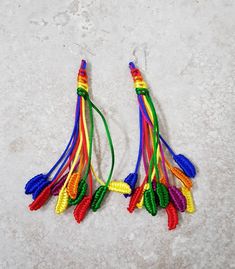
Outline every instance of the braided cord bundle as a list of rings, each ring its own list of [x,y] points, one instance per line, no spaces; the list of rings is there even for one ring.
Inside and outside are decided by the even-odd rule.
[[[131,214],[136,208],[142,208],[143,204],[150,214],[154,216],[156,215],[158,206],[161,208],[165,208],[168,218],[168,226],[169,230],[174,229],[178,223],[178,215],[177,211],[183,212],[186,211],[191,213],[195,211],[192,195],[190,190],[193,184],[191,178],[195,177],[196,173],[196,169],[190,160],[182,154],[175,154],[173,150],[162,136],[159,129],[158,117],[146,83],[143,78],[139,70],[135,66],[132,62],[129,65],[134,82],[134,86],[136,91],[139,107],[139,126],[140,131],[139,150],[135,170],[126,177],[124,181],[130,185],[132,191],[129,203],[128,210]],[[142,158],[143,160],[145,175],[144,180],[136,187],[140,165]],[[182,184],[180,189],[170,182],[168,175],[167,170],[171,172],[174,177]],[[163,144],[174,161],[180,168],[172,166],[166,158],[162,144]]]

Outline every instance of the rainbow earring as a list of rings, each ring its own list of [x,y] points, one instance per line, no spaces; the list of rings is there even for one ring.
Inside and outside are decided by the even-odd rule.
[[[168,226],[169,230],[174,229],[178,223],[178,211],[182,212],[186,211],[192,214],[195,210],[194,204],[191,192],[192,182],[191,178],[195,177],[196,173],[196,170],[194,166],[188,158],[181,154],[176,154],[159,132],[159,128],[158,117],[146,83],[142,77],[141,73],[138,68],[137,69],[132,61],[129,65],[132,77],[133,77],[139,108],[139,125],[140,129],[139,150],[135,170],[126,177],[124,181],[129,185],[132,191],[130,195],[125,195],[126,197],[131,196],[130,198],[128,210],[131,214],[136,208],[142,208],[144,206],[149,213],[154,216],[157,214],[158,207],[165,209],[168,217]],[[138,173],[142,158],[144,163],[145,177],[141,183],[137,188]],[[167,170],[181,182],[181,188],[177,187],[170,182]],[[180,168],[172,166],[165,156],[163,145],[168,151],[175,162]]]
[[[113,172],[115,158],[112,140],[106,119],[102,113],[91,100],[88,93],[88,79],[86,69],[86,61],[82,60],[77,79],[77,102],[76,106],[74,127],[69,141],[64,151],[59,159],[49,171],[47,174],[39,174],[28,181],[25,186],[25,194],[31,194],[34,200],[29,206],[29,210],[37,210],[43,206],[52,195],[58,195],[55,211],[57,214],[61,214],[70,206],[75,206],[74,213],[75,220],[79,223],[83,220],[89,208],[95,212],[99,209],[108,190],[118,192],[124,194],[131,194],[131,187],[126,182],[114,181],[111,180]],[[94,125],[93,112],[96,111],[103,121],[111,153],[111,164],[106,183],[98,177],[92,165],[92,150],[94,131]],[[93,193],[93,176],[101,186]],[[90,127],[88,131],[86,110],[88,107]]]

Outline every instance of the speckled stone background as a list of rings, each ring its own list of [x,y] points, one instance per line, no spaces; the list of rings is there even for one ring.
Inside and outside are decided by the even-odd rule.
[[[0,148],[1,152],[0,221],[0,268],[105,268],[147,268],[151,269],[166,268],[235,268],[234,185],[234,135],[235,21],[235,2],[231,0],[203,1],[184,0],[176,1],[154,0],[137,1],[131,0],[121,1],[37,0],[0,0]],[[180,216],[180,224],[175,231],[168,232],[166,213],[161,211],[153,218],[143,210],[132,215],[126,211],[127,201],[120,194],[110,194],[101,210],[96,213],[89,213],[84,222],[80,226],[75,222],[70,208],[63,216],[56,216],[53,210],[56,200],[52,199],[41,211],[31,213],[27,208],[32,198],[24,194],[24,185],[27,179],[38,173],[47,171],[66,145],[72,128],[76,94],[76,73],[82,57],[89,61],[90,90],[92,98],[105,114],[110,125],[116,152],[116,163],[114,178],[124,178],[134,167],[138,145],[138,118],[136,98],[128,66],[129,60],[135,60],[143,72],[156,102],[161,124],[161,129],[177,152],[184,153],[196,164],[198,172],[193,191],[197,209],[194,215],[184,214]],[[101,122],[96,118],[95,166],[100,163],[101,176],[106,176],[111,161]]]

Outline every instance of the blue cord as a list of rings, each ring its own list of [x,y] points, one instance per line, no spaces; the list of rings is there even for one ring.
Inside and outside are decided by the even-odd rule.
[[[64,158],[67,152],[67,151],[71,144],[73,138],[75,134],[76,128],[76,119],[75,122],[72,134],[68,143],[64,151],[61,156],[51,169],[49,171],[46,175],[47,179],[48,178],[58,165]],[[80,104],[77,103],[80,103],[80,100],[77,98],[76,110],[75,115],[77,115],[78,107],[79,109]]]
[[[140,108],[139,110],[139,124],[140,132],[139,136],[140,134],[139,140],[140,138],[139,143],[139,149],[137,161],[135,171],[135,173],[138,173],[139,168],[141,160],[142,154],[142,149],[143,141],[142,137],[143,138],[142,134],[143,126],[143,118]]]
[[[78,96],[77,106],[76,110],[75,123],[74,131],[75,131],[74,137],[72,145],[69,150],[64,160],[54,176],[52,180],[53,181],[55,180],[64,166],[71,154],[76,144],[76,143],[78,136],[79,121],[80,109],[80,98],[82,97]]]
[[[171,148],[161,135],[159,133],[159,136],[161,140],[166,147],[173,157],[175,156],[175,154]]]

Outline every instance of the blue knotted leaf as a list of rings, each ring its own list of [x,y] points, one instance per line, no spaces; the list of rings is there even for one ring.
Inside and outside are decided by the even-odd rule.
[[[38,174],[40,175],[37,175],[32,178],[26,183],[25,188],[25,194],[31,194],[35,191],[38,186],[38,184],[45,180],[46,178],[47,180],[47,176],[43,174]]]
[[[178,154],[173,157],[175,161],[188,177],[192,178],[195,177],[196,173],[196,171],[195,167],[192,163],[188,158],[181,154]]]
[[[138,178],[138,174],[136,173],[131,173],[125,178],[124,182],[128,184],[130,187],[132,191],[132,193],[135,188],[136,183]],[[127,197],[131,196],[131,194],[126,194],[123,196]]]

